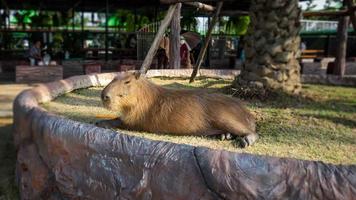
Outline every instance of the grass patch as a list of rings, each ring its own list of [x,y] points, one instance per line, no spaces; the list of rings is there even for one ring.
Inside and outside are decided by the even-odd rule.
[[[258,154],[312,160],[319,160],[330,163],[339,164],[356,164],[356,88],[327,86],[319,85],[304,85],[302,95],[298,97],[294,97],[283,94],[281,94],[274,98],[263,101],[255,100],[250,100],[246,102],[248,107],[255,116],[257,120],[257,130],[260,135],[260,138],[255,145],[246,149],[237,148],[234,141],[221,141],[215,138],[191,136],[179,136],[161,135],[150,133],[122,131],[126,134],[157,140],[188,144],[196,146],[206,146],[215,149],[223,149],[238,152],[246,152]],[[100,93],[103,88],[88,88],[69,93],[58,98],[54,101],[43,105],[46,109],[57,114],[65,116],[72,119],[89,123],[93,123],[98,120],[95,116],[100,115],[115,115],[115,113],[110,112],[103,108],[100,101]],[[171,78],[160,77],[151,79],[156,83],[166,87],[177,88],[205,88],[210,91],[215,92],[227,92],[226,88],[231,84],[231,80],[204,78],[200,78],[192,84],[188,84],[188,79],[184,78]]]

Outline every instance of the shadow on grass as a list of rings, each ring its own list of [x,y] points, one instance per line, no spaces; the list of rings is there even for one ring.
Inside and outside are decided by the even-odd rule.
[[[347,96],[343,95],[341,91],[335,91],[335,93],[323,93],[323,91],[317,91],[329,87],[320,85],[314,87],[320,87],[317,89],[312,90],[308,88],[310,87],[304,89],[305,92],[300,95],[290,95],[281,91],[275,92],[270,96],[264,100],[256,99],[244,99],[248,102],[258,104],[262,108],[267,108],[284,109],[288,108],[293,109],[302,109],[314,111],[318,112],[318,111],[339,113],[356,114],[356,90],[354,87],[352,91],[346,91],[355,94],[352,96]],[[236,98],[244,98],[238,96]]]
[[[0,199],[19,199],[18,189],[15,183],[15,173],[16,155],[16,151],[13,143],[12,130],[12,125],[8,124],[4,125],[5,124],[0,123],[0,138],[1,136],[0,143]],[[2,120],[0,117],[0,121]]]
[[[76,90],[68,94],[59,97],[54,101],[57,103],[68,105],[79,106],[102,106],[102,104],[100,98],[101,92],[102,90],[98,88],[92,88],[90,89],[82,89]]]
[[[341,124],[350,128],[356,128],[356,118],[355,120],[351,119],[343,118],[345,117],[332,116],[317,114],[300,114],[300,116],[305,117],[312,117],[320,119],[324,119],[332,122],[336,124]]]
[[[265,139],[272,143],[281,143],[290,144],[292,148],[296,144],[309,144],[306,146],[311,147],[318,143],[322,143],[325,145],[339,144],[346,145],[356,145],[356,139],[354,135],[348,131],[343,132],[339,132],[328,129],[324,129],[323,127],[315,126],[310,126],[306,124],[297,126],[293,125],[289,125],[285,123],[279,124],[274,122],[266,121],[261,121],[263,122],[258,122],[257,127],[258,132],[262,133],[260,136],[261,140]]]

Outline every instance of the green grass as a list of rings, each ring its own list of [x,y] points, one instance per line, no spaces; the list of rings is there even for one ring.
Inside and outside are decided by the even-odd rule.
[[[282,94],[270,99],[264,101],[254,100],[249,100],[246,102],[248,107],[255,116],[257,120],[257,130],[261,137],[254,146],[245,149],[241,149],[236,146],[236,142],[232,141],[221,141],[217,138],[186,136],[179,136],[161,135],[149,133],[122,131],[126,134],[134,135],[155,140],[160,140],[193,145],[198,146],[206,146],[215,149],[223,149],[238,152],[246,152],[258,154],[312,160],[321,160],[325,162],[339,164],[356,164],[356,88],[327,86],[319,85],[304,85],[302,95],[294,97]],[[106,110],[101,106],[100,97],[101,88],[90,88],[74,91],[58,98],[54,101],[46,104],[43,106],[50,111],[67,117],[72,119],[89,123],[93,123],[99,119],[97,115],[116,115]],[[160,77],[152,79],[156,83],[167,87],[180,88],[206,88],[211,91],[218,92],[228,92],[227,88],[231,84],[231,80],[216,79],[208,78],[200,78],[193,84],[188,84],[188,80],[184,78],[171,79],[171,78]]]

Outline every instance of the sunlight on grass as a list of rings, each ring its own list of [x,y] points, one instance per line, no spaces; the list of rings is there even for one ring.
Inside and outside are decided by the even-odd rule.
[[[253,100],[248,101],[247,105],[257,120],[257,130],[260,135],[260,138],[255,145],[246,149],[241,149],[236,146],[236,141],[221,141],[216,138],[209,137],[177,136],[161,135],[150,133],[134,132],[119,130],[126,134],[152,139],[192,145],[197,146],[204,146],[216,149],[223,149],[238,152],[246,152],[265,155],[313,160],[320,160],[331,163],[342,164],[356,164],[356,88],[315,85],[305,85],[301,96],[297,97],[293,97],[283,94],[281,94],[274,98],[265,101]],[[46,109],[57,114],[65,116],[72,119],[89,123],[93,123],[101,119],[94,117],[100,115],[116,115],[102,107],[100,100],[100,93],[103,88],[91,88],[78,90],[60,97],[54,101],[43,105]],[[205,88],[210,91],[219,92],[226,92],[229,85],[231,85],[231,80],[216,79],[208,78],[200,78],[192,84],[188,84],[188,79],[182,78],[173,79],[164,77],[151,78],[155,83],[173,88]]]

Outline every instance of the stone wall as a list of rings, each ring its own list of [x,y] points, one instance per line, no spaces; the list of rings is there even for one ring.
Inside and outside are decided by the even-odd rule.
[[[82,123],[71,120],[46,112],[39,104],[50,101],[58,96],[76,89],[108,84],[117,74],[113,73],[103,74],[78,76],[59,81],[41,85],[33,89],[22,92],[14,102],[14,138],[16,147],[18,151],[16,171],[21,197],[21,199],[156,199],[193,199],[258,199],[262,198],[271,199],[353,199],[356,195],[356,166],[337,166],[320,162],[307,161],[214,150],[206,148],[151,140],[124,134],[107,129],[99,128],[91,124]]]

